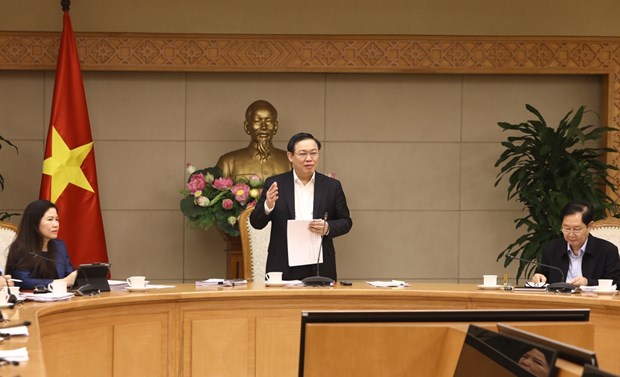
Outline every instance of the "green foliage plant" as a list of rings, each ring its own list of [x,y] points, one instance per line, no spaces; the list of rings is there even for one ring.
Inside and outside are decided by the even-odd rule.
[[[507,256],[519,257],[528,261],[540,261],[542,246],[547,242],[561,236],[561,209],[571,200],[586,200],[592,204],[595,218],[618,214],[619,207],[606,192],[606,188],[615,189],[615,185],[608,174],[609,170],[617,170],[617,167],[604,162],[605,154],[618,151],[607,147],[591,147],[599,144],[605,134],[615,128],[580,124],[586,109],[582,105],[574,114],[571,110],[560,122],[557,128],[549,127],[538,110],[529,104],[525,108],[537,118],[517,125],[499,121],[498,126],[514,135],[502,142],[504,150],[494,165],[501,169],[496,178],[495,187],[504,178],[508,179],[508,200],[516,200],[524,206],[525,216],[515,219],[515,228],[525,232],[499,254],[497,260],[504,259],[505,268],[514,260]],[[516,278],[531,276],[535,269],[536,264],[517,260],[519,266]]]

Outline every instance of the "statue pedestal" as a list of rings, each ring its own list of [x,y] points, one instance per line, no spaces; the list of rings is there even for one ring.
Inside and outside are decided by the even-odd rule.
[[[228,234],[218,229],[220,234],[226,243],[224,250],[226,254],[226,279],[244,279],[243,256],[241,245],[241,241],[239,236],[235,237]]]

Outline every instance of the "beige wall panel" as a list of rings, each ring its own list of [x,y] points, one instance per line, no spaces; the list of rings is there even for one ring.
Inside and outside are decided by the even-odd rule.
[[[462,149],[461,160],[461,185],[460,189],[461,199],[460,206],[461,210],[520,210],[523,206],[514,200],[507,202],[507,194],[508,180],[504,179],[499,183],[497,187],[494,186],[497,174],[500,170],[494,166],[494,162],[498,159],[503,150],[500,143],[463,143],[461,147]]]
[[[340,278],[360,279],[371,278],[396,278],[419,279],[431,278],[442,279],[455,279],[458,275],[458,211],[352,211],[353,226],[350,233],[336,239],[337,261]]]
[[[325,163],[327,172],[335,172],[343,184],[350,209],[359,210],[456,210],[459,206],[459,144],[453,143],[329,143],[329,158]]]
[[[185,136],[185,75],[181,73],[173,73],[99,72],[86,72],[84,76],[84,84],[86,92],[92,132],[94,140],[183,140]]]
[[[504,141],[508,133],[503,133],[497,123],[502,122],[517,123],[536,118],[526,109],[524,104],[530,104],[540,111],[549,126],[556,127],[561,119],[571,110],[577,110],[582,104],[595,111],[583,119],[597,125],[601,123],[596,114],[601,114],[601,103],[603,92],[603,88],[600,76],[554,76],[550,75],[538,76],[486,76],[471,75],[464,76],[463,95],[463,141]]]
[[[320,172],[335,173],[343,184],[355,224],[350,234],[336,240],[340,278],[400,278],[478,282],[481,275],[496,267],[498,275],[504,271],[494,260],[498,253],[517,237],[512,220],[521,214],[517,204],[505,203],[505,185],[492,187],[497,170],[492,166],[500,152],[499,141],[504,138],[496,124],[498,120],[519,121],[530,118],[523,104],[533,99],[554,124],[571,108],[583,103],[599,110],[603,85],[597,76],[457,76],[273,74],[188,74],[160,73],[113,73],[91,72],[85,75],[98,169],[101,200],[109,252],[115,278],[143,272],[155,281],[188,281],[225,276],[224,241],[214,228],[206,232],[190,230],[178,208],[187,175],[184,169],[186,161],[201,167],[213,166],[222,153],[246,146],[249,140],[241,128],[246,106],[255,99],[268,98],[280,112],[280,132],[275,145],[284,149],[289,136],[301,130],[312,132],[324,142],[319,168]],[[0,112],[0,133],[17,131],[18,156],[5,146],[0,153],[0,172],[5,176],[7,189],[0,193],[0,210],[21,211],[27,203],[38,197],[45,132],[48,123],[54,78],[52,72],[41,74],[17,72],[0,75],[0,83],[11,83],[0,88],[0,98],[11,103],[5,114]],[[25,120],[17,129],[5,128],[5,119]],[[425,250],[418,254],[409,252],[414,246]],[[479,256],[480,250],[492,250],[487,257]]]
[[[0,193],[0,211],[22,211],[29,202],[38,199],[41,179],[43,158],[44,145],[43,141],[19,140],[13,140],[19,149],[18,153],[11,147],[3,145],[0,155],[0,173],[4,176],[5,182],[5,190]],[[15,217],[11,220],[16,223],[20,221],[20,217]]]
[[[512,280],[516,276],[517,264],[513,262],[507,270],[503,266],[503,260],[496,261],[497,255],[521,235],[515,230],[513,220],[523,215],[523,212],[515,211],[461,211],[460,217],[459,256],[459,277],[463,279],[477,279],[481,282],[483,274],[496,274],[501,277],[507,272]]]
[[[172,2],[161,0],[110,0],[72,2],[71,9],[75,31],[161,32],[174,33],[248,33],[271,34],[289,33],[310,34],[453,34],[486,35],[490,34],[541,35],[620,35],[620,28],[615,17],[620,11],[620,4],[615,0],[598,0],[594,4],[580,0],[549,0],[542,3],[535,0],[524,0],[517,2],[486,0],[472,0],[465,2],[457,0],[440,1],[424,0],[394,0],[387,3],[374,0],[346,1],[320,0],[308,2],[295,2],[285,0],[249,1],[186,0],[182,2]],[[0,14],[0,24],[6,30],[60,30],[62,21],[59,2],[34,0],[9,1],[3,0],[0,4],[3,10]]]
[[[181,214],[177,211],[135,211],[103,211],[103,216],[108,254],[111,265],[112,278],[117,279],[123,279],[133,275],[146,275],[148,280],[159,279],[180,279],[183,275],[183,229],[181,225]]]
[[[188,74],[187,93],[187,139],[192,140],[231,140],[250,141],[244,130],[243,124],[247,107],[256,100],[263,99],[272,103],[278,112],[279,130],[274,140],[286,141],[295,133],[302,131],[310,132],[321,138],[323,137],[324,110],[324,74],[270,74],[266,73],[202,74]]]
[[[101,205],[103,209],[156,209],[177,210],[180,197],[179,191],[184,180],[185,167],[184,154],[184,144],[180,142],[164,142],[136,141],[132,142],[118,141],[96,141],[95,145]]]
[[[184,247],[183,259],[184,267],[184,273],[183,278],[186,282],[190,282],[198,280],[204,280],[210,278],[226,278],[226,265],[225,242],[222,236],[216,229],[212,228],[207,231],[193,229],[184,222],[184,245],[179,245],[179,251]]]
[[[326,85],[326,101],[327,105],[326,118],[328,139],[338,141],[439,141],[443,142],[460,140],[461,102],[461,77],[442,75],[361,75],[328,75]]]
[[[44,85],[42,72],[29,72],[31,71],[18,72],[0,71],[0,135],[16,144],[20,144],[18,140],[29,139],[38,139],[44,137]]]

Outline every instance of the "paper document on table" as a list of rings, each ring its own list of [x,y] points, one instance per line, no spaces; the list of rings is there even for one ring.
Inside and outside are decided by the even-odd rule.
[[[18,362],[28,361],[29,359],[28,351],[26,347],[22,347],[15,349],[6,349],[0,350],[0,358],[9,361],[20,361]]]
[[[287,241],[289,265],[290,267],[303,265],[316,264],[320,245],[322,239],[318,234],[314,233],[309,230],[309,223],[313,220],[288,220],[287,229]],[[323,263],[323,256],[321,251],[319,262]]]
[[[7,334],[10,336],[29,336],[29,334],[28,327],[24,325],[25,326],[20,326],[1,328],[0,329],[0,336],[5,336],[1,334]]]
[[[369,284],[376,287],[407,287],[410,285],[404,281],[394,280],[390,280],[392,281],[367,281],[365,282]]]

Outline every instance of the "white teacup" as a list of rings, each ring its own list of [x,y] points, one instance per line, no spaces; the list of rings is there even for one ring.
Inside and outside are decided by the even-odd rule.
[[[0,290],[0,304],[4,304],[8,303],[9,297],[9,293],[8,289],[4,288]]]
[[[599,279],[598,282],[598,288],[601,290],[611,290],[612,288],[613,280],[611,279]]]
[[[20,292],[20,287],[18,286],[10,286],[9,289],[9,293],[16,296],[16,297],[19,296]]]
[[[146,285],[146,277],[144,276],[132,276],[127,279],[127,282],[131,288],[144,288]]]
[[[268,272],[266,275],[266,280],[271,283],[278,283],[282,282],[282,277],[283,273],[281,272]]]
[[[497,275],[483,275],[483,282],[484,286],[496,286],[497,284]]]
[[[48,290],[55,294],[63,294],[67,293],[67,285],[66,281],[62,280],[54,280],[53,282],[48,285]]]

